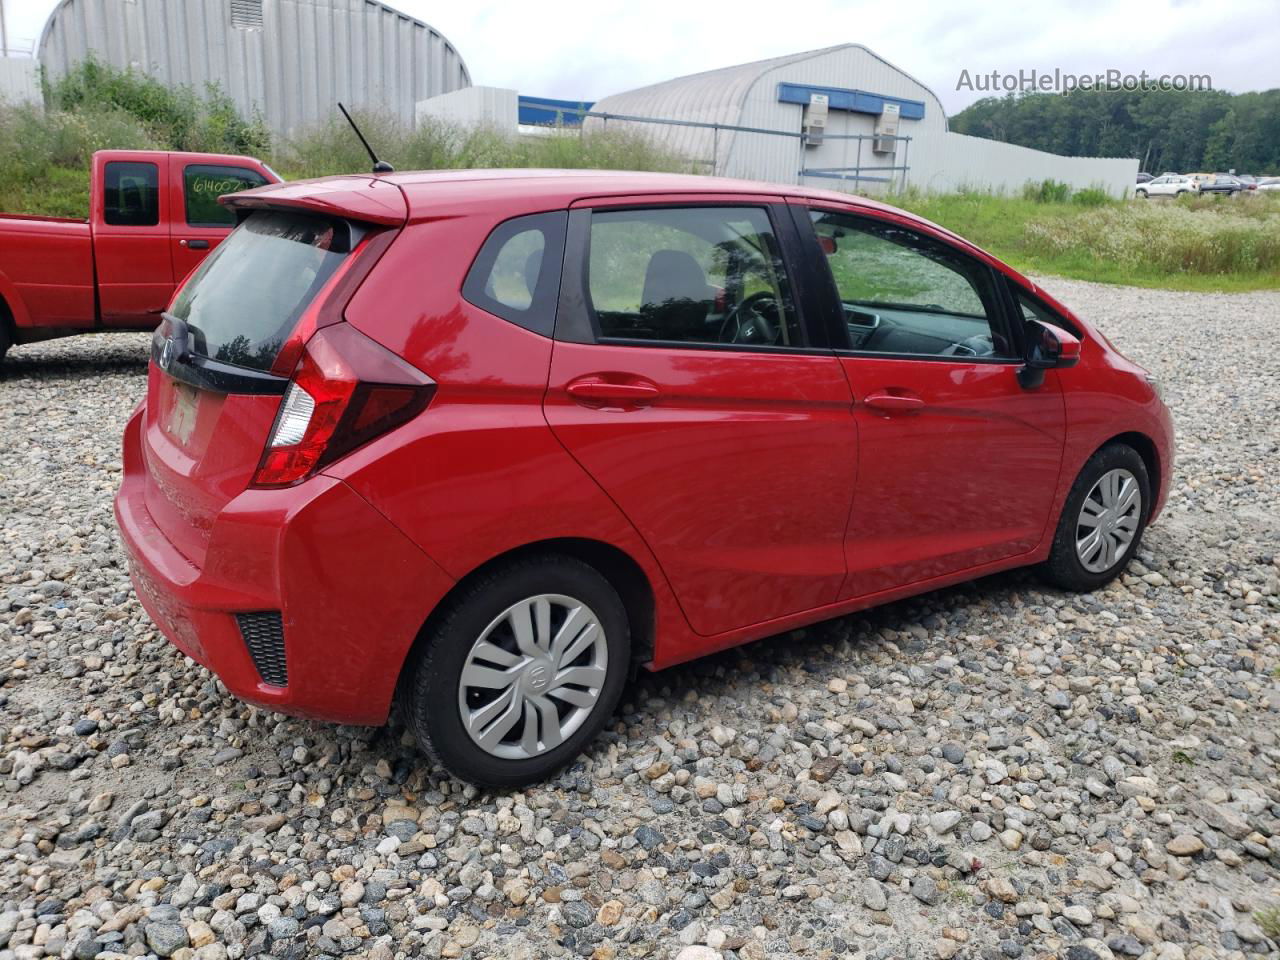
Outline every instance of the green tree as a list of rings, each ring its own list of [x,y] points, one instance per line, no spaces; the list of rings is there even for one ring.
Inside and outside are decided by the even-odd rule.
[[[1033,93],[983,98],[950,119],[951,130],[1065,155],[1138,157],[1144,169],[1156,174],[1165,171],[1235,170],[1252,173],[1280,173],[1280,90],[1234,94],[1223,91],[1193,91],[1075,90],[1067,94]]]

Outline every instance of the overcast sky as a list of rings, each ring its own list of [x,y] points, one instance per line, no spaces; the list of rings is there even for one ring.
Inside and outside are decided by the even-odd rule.
[[[963,69],[971,74],[1033,70],[1091,74],[1114,68],[1132,74],[1210,74],[1214,88],[1236,91],[1280,88],[1280,7],[1275,0],[1157,0],[1129,3],[1092,0],[1056,5],[1020,2],[892,0],[858,3],[821,0],[756,2],[752,0],[582,0],[498,3],[481,0],[392,0],[392,5],[435,26],[460,50],[475,84],[512,87],[525,94],[588,100],[688,73],[847,42],[862,43],[932,88],[950,114],[985,94],[956,88]],[[36,40],[56,0],[2,0],[7,6],[11,43]]]

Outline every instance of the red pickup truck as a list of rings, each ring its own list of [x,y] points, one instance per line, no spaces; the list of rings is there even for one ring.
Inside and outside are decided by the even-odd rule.
[[[221,195],[280,181],[280,177],[259,160],[242,156],[151,151],[99,151],[92,157],[90,218],[86,220],[0,214],[0,360],[10,346],[84,332],[155,328],[177,285],[236,225],[233,212],[217,202]]]

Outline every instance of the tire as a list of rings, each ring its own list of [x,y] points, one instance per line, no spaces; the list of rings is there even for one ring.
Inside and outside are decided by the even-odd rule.
[[[572,761],[607,723],[620,698],[630,666],[630,633],[625,607],[611,583],[594,568],[573,557],[555,554],[521,559],[484,573],[435,617],[408,667],[398,695],[400,712],[426,754],[458,778],[483,787],[514,788],[545,780]],[[549,651],[546,658],[528,656],[530,634],[522,647],[516,633],[516,622],[524,623]],[[599,682],[555,684],[569,666]],[[556,642],[572,615],[574,619],[558,652],[569,657],[557,663]],[[548,615],[544,621],[536,612],[544,603]],[[463,684],[465,675],[481,684]]]
[[[1148,198],[1148,194],[1146,190],[1139,189],[1135,191],[1136,197],[1146,200]]]
[[[1064,505],[1049,556],[1041,571],[1047,582],[1064,589],[1079,592],[1095,591],[1115,578],[1139,549],[1152,504],[1150,479],[1143,459],[1131,446],[1113,442],[1096,452],[1084,466],[1073,485]],[[1139,499],[1135,510],[1132,506],[1125,511],[1099,511],[1104,493],[1096,488],[1107,476],[1133,479]],[[1086,500],[1090,499],[1089,519],[1101,518],[1101,522],[1092,529],[1113,530],[1098,537],[1103,543],[1087,542],[1083,552],[1077,543],[1090,532],[1090,525],[1081,523]],[[1118,542],[1127,534],[1132,538],[1121,547]],[[1123,505],[1126,495],[1122,494],[1117,501]],[[1107,550],[1115,551],[1108,563]]]

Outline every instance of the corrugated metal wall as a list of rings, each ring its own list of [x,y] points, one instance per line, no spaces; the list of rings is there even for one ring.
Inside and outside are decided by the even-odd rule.
[[[836,87],[925,102],[923,119],[900,121],[899,134],[913,138],[909,149],[900,143],[894,155],[872,155],[870,141],[862,144],[860,164],[865,167],[901,165],[906,154],[914,168],[916,141],[945,134],[946,118],[940,102],[927,88],[862,46],[852,44],[824,51],[794,62],[775,66],[760,76],[743,103],[742,125],[800,132],[804,108],[796,104],[778,101],[779,82]],[[875,115],[834,109],[828,113],[827,137],[821,145],[802,148],[796,141],[750,134],[738,134],[727,162],[731,175],[741,176],[748,170],[765,169],[786,177],[781,182],[798,183],[800,169],[850,167],[859,162],[858,142],[832,139],[837,136],[872,135],[877,119]],[[847,189],[867,193],[882,192],[890,185],[876,180],[842,181],[824,177],[804,179],[805,184],[828,189]],[[900,184],[902,174],[864,170],[868,177],[895,177]]]
[[[820,56],[826,51],[816,51],[723,68],[667,81],[597,100],[593,110],[605,113],[745,126],[744,104],[762,76],[775,67],[785,67],[807,58]],[[639,132],[696,163],[702,172],[794,183],[795,170],[787,171],[776,162],[754,165],[752,175],[727,166],[737,134],[728,131],[716,132],[707,128],[670,126],[588,118],[584,125],[586,129],[616,128]],[[773,116],[766,122],[753,125],[775,129],[799,129],[798,108],[792,107],[782,116]],[[785,138],[759,138],[761,149],[784,150],[777,142]],[[788,145],[794,155],[799,146],[791,140]]]
[[[0,99],[9,103],[40,102],[41,96],[38,68],[35,59],[20,57],[0,57]]]
[[[169,84],[187,84],[199,89],[214,81],[247,113],[258,109],[273,132],[284,134],[333,117],[336,102],[388,111],[412,125],[417,101],[471,85],[463,58],[437,30],[375,0],[234,0],[235,22],[233,26],[233,0],[63,0],[51,15],[40,43],[39,58],[52,77],[60,75],[90,54],[116,67],[140,69]],[[254,25],[260,12],[261,27]]]
[[[911,138],[909,144],[898,142],[892,154],[873,153],[871,143],[837,139],[837,135],[873,134],[877,115],[832,109],[828,116],[827,137],[821,145],[802,148],[798,138],[697,128],[609,121],[609,126],[638,130],[709,171],[732,177],[877,194],[903,186],[904,172],[870,168],[907,166],[905,184],[927,190],[952,191],[963,187],[1014,192],[1029,181],[1060,180],[1078,189],[1098,186],[1119,197],[1131,193],[1138,163],[1136,159],[1065,157],[949,132],[942,104],[928,88],[861,45],[846,45],[707,72],[604,98],[595,105],[596,111],[666,119],[692,120],[800,133],[803,107],[778,100],[778,84],[784,82],[858,90],[925,103],[923,119],[901,119],[898,135]],[[827,169],[860,166],[864,180],[825,177],[800,177],[801,169]],[[591,119],[587,128],[600,129],[601,120]]]

